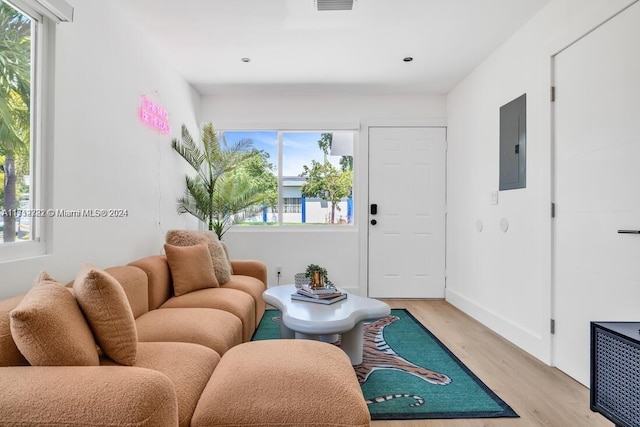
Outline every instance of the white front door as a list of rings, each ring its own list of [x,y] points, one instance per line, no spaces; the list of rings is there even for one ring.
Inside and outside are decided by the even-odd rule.
[[[446,129],[441,127],[370,127],[369,132],[369,296],[380,298],[444,298],[445,278],[445,251]],[[372,205],[376,205],[377,213],[372,213]]]
[[[640,320],[640,234],[620,234],[618,230],[640,230],[640,24],[640,3],[636,3],[555,57],[555,82],[556,86],[555,121],[556,194],[554,307],[556,331],[553,341],[553,361],[556,366],[585,385],[589,385],[590,355],[590,321],[605,321]]]

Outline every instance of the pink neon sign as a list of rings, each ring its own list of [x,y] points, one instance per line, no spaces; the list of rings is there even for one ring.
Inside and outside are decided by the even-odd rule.
[[[168,112],[160,105],[143,95],[141,99],[139,111],[139,117],[140,121],[149,127],[163,134],[168,134],[171,129],[168,120]]]

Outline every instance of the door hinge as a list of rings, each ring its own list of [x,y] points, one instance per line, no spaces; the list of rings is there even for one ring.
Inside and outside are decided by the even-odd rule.
[[[556,90],[555,86],[552,86],[550,92],[550,96],[551,102],[555,102],[556,98]]]
[[[555,203],[552,202],[551,205],[551,217],[554,218],[556,217],[556,207]]]
[[[550,319],[550,332],[551,334],[555,334],[555,319]]]

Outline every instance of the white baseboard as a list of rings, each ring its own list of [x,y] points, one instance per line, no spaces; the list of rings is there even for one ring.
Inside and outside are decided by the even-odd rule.
[[[543,337],[539,334],[487,308],[480,305],[461,294],[447,287],[446,292],[446,301],[470,316],[495,332],[512,343],[538,359],[549,366],[551,362],[550,357],[550,337]]]

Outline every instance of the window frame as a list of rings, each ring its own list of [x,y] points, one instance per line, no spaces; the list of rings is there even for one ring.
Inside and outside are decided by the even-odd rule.
[[[345,126],[311,126],[277,127],[261,126],[257,127],[229,126],[218,128],[217,132],[221,135],[225,132],[277,132],[277,164],[278,201],[277,212],[277,223],[267,227],[258,226],[247,224],[239,224],[229,229],[229,232],[260,232],[293,231],[306,232],[310,231],[351,232],[357,232],[359,226],[356,214],[357,206],[355,202],[358,185],[357,175],[358,171],[358,141],[360,132],[359,125],[349,125]],[[350,132],[353,136],[353,185],[352,189],[353,207],[353,221],[349,224],[304,224],[294,225],[284,224],[283,177],[282,163],[284,159],[283,151],[283,134],[290,133],[336,133]]]
[[[301,213],[302,209],[302,198],[294,197],[283,197],[283,203],[282,203],[284,211],[283,213]]]
[[[30,144],[30,208],[37,212],[46,212],[46,207],[51,207],[52,195],[52,156],[48,155],[51,150],[50,143],[45,145],[44,141],[53,142],[54,83],[55,29],[57,20],[51,18],[51,12],[39,2],[32,0],[3,0],[31,18],[33,24],[31,69]],[[51,251],[51,226],[53,219],[46,216],[31,216],[31,240],[0,243],[0,262],[11,261],[45,255]]]

